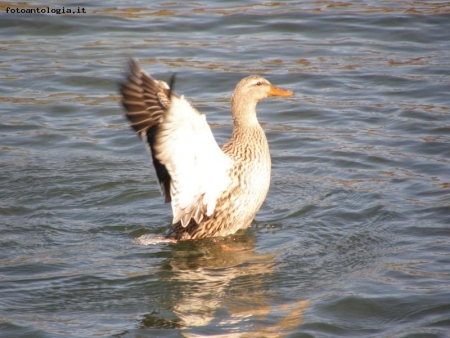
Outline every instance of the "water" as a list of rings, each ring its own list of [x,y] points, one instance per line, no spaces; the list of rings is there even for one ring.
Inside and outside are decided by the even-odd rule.
[[[450,333],[450,38],[450,6],[444,1],[312,1],[256,2],[250,1],[145,2],[114,1],[89,3],[54,1],[30,5],[0,4],[0,164],[0,337],[445,337]],[[148,246],[146,239],[162,235],[171,222],[170,206],[163,205],[146,150],[125,122],[117,91],[128,57],[136,57],[153,76],[166,80],[177,72],[176,92],[186,95],[207,117],[221,145],[230,135],[229,99],[236,83],[247,74],[259,73],[276,85],[296,92],[292,98],[266,100],[258,105],[258,115],[268,135],[273,161],[271,190],[251,229],[226,239],[178,243],[157,242]],[[55,9],[84,7],[87,14],[47,15],[6,13],[6,7],[31,8],[40,5]]]

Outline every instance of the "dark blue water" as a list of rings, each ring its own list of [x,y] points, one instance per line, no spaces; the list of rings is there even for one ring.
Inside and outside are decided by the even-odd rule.
[[[50,1],[44,4],[2,3],[0,7],[0,337],[445,337],[450,333],[450,39],[450,5],[441,1],[386,1],[376,2],[298,1],[270,2],[236,1],[158,2],[98,1],[92,4]],[[226,238],[177,243],[151,241],[164,233],[172,221],[170,206],[163,204],[146,149],[129,128],[119,104],[118,85],[124,75],[127,58],[134,57],[154,76],[167,81],[176,72],[175,92],[185,95],[197,109],[206,114],[220,145],[227,141],[233,126],[228,103],[237,81],[250,74],[261,74],[276,85],[294,91],[296,96],[283,100],[265,100],[258,105],[258,116],[268,136],[273,161],[271,189],[250,230]],[[7,7],[26,10],[37,7],[74,8],[81,6],[87,14],[32,14],[6,13]],[[232,249],[224,252],[223,243]]]

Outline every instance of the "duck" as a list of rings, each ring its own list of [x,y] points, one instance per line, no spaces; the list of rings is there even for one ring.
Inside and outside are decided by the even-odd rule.
[[[190,240],[228,236],[251,226],[252,221],[266,198],[269,189],[271,173],[271,159],[268,142],[264,131],[257,119],[256,108],[258,102],[268,97],[289,97],[293,95],[292,91],[274,86],[266,79],[258,75],[250,75],[239,81],[231,98],[231,113],[233,121],[233,130],[230,140],[220,147],[214,137],[205,115],[196,110],[184,96],[180,96],[172,91],[173,81],[169,85],[163,81],[155,79],[142,69],[137,61],[133,59],[129,61],[128,72],[120,86],[121,102],[126,111],[125,115],[133,129],[147,145],[156,174],[160,189],[166,203],[171,203],[173,217],[172,226],[166,234],[167,238],[175,240]]]

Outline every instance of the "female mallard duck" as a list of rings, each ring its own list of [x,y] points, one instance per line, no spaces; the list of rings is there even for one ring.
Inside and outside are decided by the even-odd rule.
[[[249,227],[256,213],[260,208],[267,194],[270,182],[271,162],[268,143],[264,132],[257,119],[256,106],[258,101],[270,96],[287,97],[293,95],[292,91],[275,87],[267,80],[259,76],[252,75],[241,80],[237,85],[231,100],[231,105],[234,128],[231,139],[220,149],[203,114],[199,113],[184,97],[174,94],[166,83],[154,79],[141,69],[137,62],[132,60],[129,67],[130,71],[126,81],[121,85],[122,103],[127,111],[126,115],[132,127],[149,146],[160,187],[166,202],[171,202],[173,214],[173,227],[166,237],[181,240],[230,235],[241,229]]]

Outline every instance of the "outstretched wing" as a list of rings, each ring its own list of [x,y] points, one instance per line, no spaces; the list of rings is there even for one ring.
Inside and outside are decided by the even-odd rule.
[[[230,183],[229,170],[232,164],[231,159],[223,153],[214,138],[205,116],[192,107],[184,97],[173,94],[166,83],[154,79],[141,69],[137,62],[131,61],[129,74],[126,82],[121,85],[122,103],[127,111],[126,116],[130,121],[133,128],[149,146],[160,186],[166,202],[171,201],[174,218],[173,224],[180,222],[186,227],[193,218],[198,224],[205,217],[213,215],[218,198]]]
[[[171,201],[170,192],[170,184],[171,178],[166,168],[155,156],[153,145],[155,141],[155,136],[165,110],[167,110],[170,104],[169,97],[170,93],[170,89],[164,82],[155,80],[142,70],[136,61],[130,59],[129,66],[129,73],[125,82],[121,83],[120,90],[122,97],[121,101],[127,112],[125,116],[129,119],[131,126],[139,135],[149,147],[159,183],[161,192],[165,198],[166,203]]]

